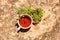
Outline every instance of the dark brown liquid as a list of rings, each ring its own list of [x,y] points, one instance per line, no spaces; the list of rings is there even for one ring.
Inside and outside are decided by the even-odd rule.
[[[29,26],[31,23],[31,18],[28,16],[27,15],[23,15],[22,17],[21,15],[19,22],[21,26],[25,28]]]

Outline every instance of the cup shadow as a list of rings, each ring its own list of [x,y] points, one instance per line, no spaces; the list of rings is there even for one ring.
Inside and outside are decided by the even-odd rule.
[[[27,29],[22,29],[21,27],[21,29],[17,31],[17,33],[21,32],[25,32],[29,31],[29,30],[31,27]],[[17,22],[15,26],[17,26],[18,29],[19,26]]]

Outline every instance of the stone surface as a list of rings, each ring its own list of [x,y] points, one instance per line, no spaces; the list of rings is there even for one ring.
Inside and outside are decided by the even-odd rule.
[[[60,31],[59,30],[60,30],[60,3],[59,3],[59,0],[45,0],[43,1],[43,0],[39,0],[39,1],[38,0],[0,0],[0,40],[60,40]],[[56,20],[56,25],[53,27],[52,31],[49,32],[47,32],[41,35],[38,35],[38,36],[34,37],[34,39],[32,37],[28,36],[28,38],[26,37],[27,36],[26,33],[23,32],[22,34],[21,32],[17,33],[17,26],[14,25],[16,24],[17,21],[16,21],[17,15],[15,10],[15,7],[18,7],[19,5],[22,6],[22,7],[25,6],[25,7],[27,6],[30,4],[34,7],[34,6],[37,7],[37,6],[45,7],[47,9],[50,11],[56,14],[56,18],[57,20]],[[36,34],[36,32],[34,32],[34,35],[33,34],[31,36],[34,36]],[[26,32],[28,33],[32,31]],[[25,35],[25,38],[23,37]],[[37,33],[37,34],[39,34]]]

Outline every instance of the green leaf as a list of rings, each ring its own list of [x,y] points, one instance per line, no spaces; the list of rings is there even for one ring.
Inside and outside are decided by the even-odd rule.
[[[36,23],[39,22],[39,18],[37,14],[35,13],[33,13],[33,18],[35,19]]]
[[[39,16],[43,16],[43,10],[41,8],[37,8],[37,11]]]
[[[33,17],[37,19],[38,19],[38,15],[35,13],[33,13]]]
[[[26,12],[28,11],[24,8],[18,8],[17,10],[17,14],[27,13]]]
[[[32,6],[30,6],[26,9],[28,9],[28,11],[32,11],[33,10]]]

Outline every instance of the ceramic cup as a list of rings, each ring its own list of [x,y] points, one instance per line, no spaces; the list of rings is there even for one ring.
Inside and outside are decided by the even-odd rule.
[[[33,23],[32,17],[30,15],[26,14],[21,14],[20,17],[25,16],[29,17],[31,21],[30,25],[25,28],[24,27],[20,25],[19,21],[20,19],[18,21],[18,25],[19,25],[18,29],[19,31],[22,27],[22,29],[26,29],[30,28],[32,23]]]

